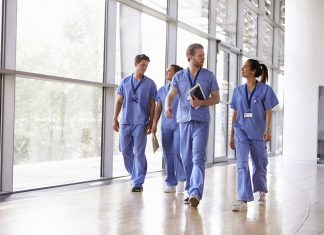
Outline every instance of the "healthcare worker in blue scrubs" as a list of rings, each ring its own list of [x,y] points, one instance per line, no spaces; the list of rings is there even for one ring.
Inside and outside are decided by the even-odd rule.
[[[185,169],[186,177],[186,189],[188,196],[184,199],[185,204],[189,204],[194,207],[197,207],[203,195],[205,175],[205,159],[209,128],[210,117],[209,112],[209,106],[219,103],[220,97],[218,84],[214,75],[211,71],[203,68],[205,57],[204,49],[201,44],[193,43],[187,48],[186,53],[188,64],[188,68],[177,73],[173,78],[171,83],[171,87],[167,96],[165,106],[165,113],[166,117],[171,118],[175,115],[172,104],[177,95],[179,96],[179,102],[176,115],[180,130],[180,147],[181,155]],[[199,83],[207,99],[200,99],[190,95],[189,90]]]
[[[185,189],[185,184],[186,178],[183,165],[182,160],[180,156],[180,138],[179,125],[176,121],[176,117],[175,115],[171,118],[166,118],[165,115],[162,115],[162,122],[161,126],[162,134],[162,141],[163,155],[164,161],[166,168],[166,186],[164,190],[165,193],[172,193],[174,192],[183,193]],[[165,100],[167,95],[170,88],[170,83],[173,77],[177,72],[182,70],[183,68],[175,64],[171,64],[166,71],[166,78],[169,83],[162,87],[158,91],[155,99],[156,103],[155,112],[152,129],[153,134],[157,131],[157,125],[162,112],[164,110]],[[176,97],[173,103],[173,109],[175,113],[178,106],[178,97]]]
[[[125,168],[131,176],[131,192],[139,192],[143,191],[143,186],[147,170],[147,162],[145,152],[147,138],[147,134],[151,133],[152,124],[154,116],[155,104],[154,98],[157,90],[156,85],[153,80],[144,75],[150,61],[149,57],[144,54],[135,56],[135,72],[131,75],[123,79],[118,87],[113,120],[113,129],[118,132],[120,129],[119,142],[120,150],[123,155]],[[120,126],[117,118],[122,108],[121,126]]]
[[[253,193],[259,192],[259,205],[265,205],[266,201],[267,185],[267,168],[268,162],[267,155],[266,142],[271,141],[271,126],[272,108],[276,106],[279,102],[274,92],[270,86],[266,84],[268,77],[268,71],[266,65],[260,64],[257,60],[249,59],[244,64],[241,70],[242,77],[246,78],[246,83],[235,88],[232,95],[231,106],[234,110],[232,120],[232,126],[230,143],[230,147],[236,150],[237,166],[237,191],[239,199],[232,206],[233,211],[247,210],[247,202],[255,200]],[[252,183],[249,168],[249,154],[250,152],[252,163]],[[261,76],[260,82],[256,79]]]

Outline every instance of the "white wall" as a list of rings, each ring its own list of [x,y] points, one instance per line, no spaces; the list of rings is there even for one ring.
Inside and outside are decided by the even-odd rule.
[[[319,85],[324,85],[324,27],[322,26],[324,17],[324,0],[296,0],[294,1],[286,1],[285,58],[285,74],[284,101],[285,108],[284,119],[283,154],[284,158],[302,161],[308,161],[311,163],[316,163],[317,149],[318,103],[318,93]]]

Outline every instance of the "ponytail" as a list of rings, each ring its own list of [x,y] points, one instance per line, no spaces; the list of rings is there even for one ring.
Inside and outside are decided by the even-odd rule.
[[[265,64],[260,64],[261,70],[262,70],[261,75],[262,75],[261,77],[261,81],[262,83],[266,83],[268,80],[268,70]]]

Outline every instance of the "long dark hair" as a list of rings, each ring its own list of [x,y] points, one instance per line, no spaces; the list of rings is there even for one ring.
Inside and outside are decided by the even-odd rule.
[[[258,60],[250,59],[248,59],[248,62],[250,66],[251,70],[255,70],[255,77],[257,77],[261,76],[261,81],[262,83],[266,83],[268,80],[268,70],[266,65],[264,64],[260,64]]]

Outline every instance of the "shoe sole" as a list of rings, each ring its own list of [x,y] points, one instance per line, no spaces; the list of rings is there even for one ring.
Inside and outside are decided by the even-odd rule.
[[[132,189],[131,192],[142,192],[143,190],[143,188],[139,189]]]
[[[191,206],[193,207],[197,207],[199,203],[199,199],[195,198],[196,197],[191,197],[189,200]]]

